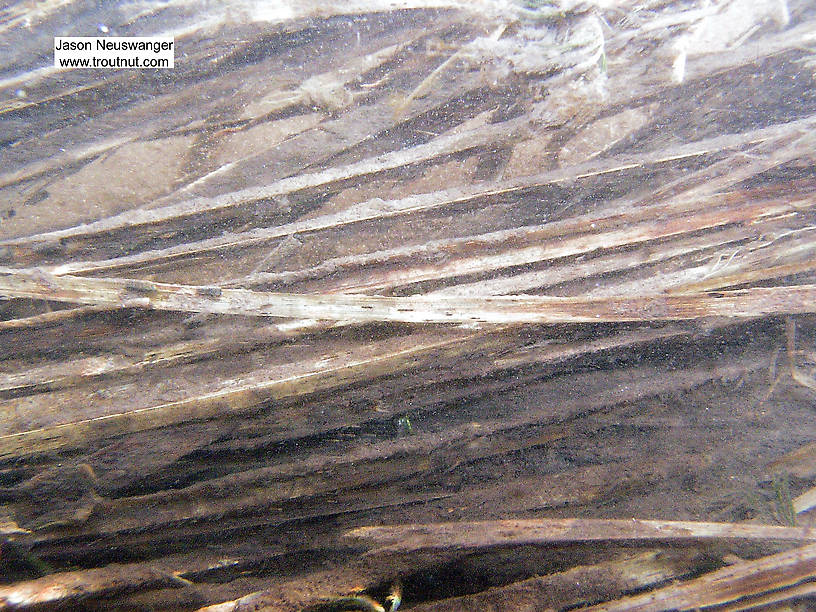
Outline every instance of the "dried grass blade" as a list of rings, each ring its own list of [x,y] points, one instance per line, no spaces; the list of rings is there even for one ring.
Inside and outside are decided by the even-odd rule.
[[[777,610],[781,612],[796,610],[799,609],[791,606],[785,607],[771,607],[775,604],[816,595],[816,583],[812,582],[805,582],[800,584],[777,591],[770,592],[758,597],[753,597],[744,602],[738,601],[728,605],[716,608],[718,612],[739,612],[745,610],[753,610],[761,608],[767,610]]]
[[[681,521],[597,519],[532,519],[528,520],[513,520],[437,523],[433,524],[359,527],[346,533],[346,537],[378,547],[371,554],[386,552],[409,552],[428,549],[477,548],[496,546],[586,542],[599,541],[682,541],[695,542],[711,540],[788,540],[800,542],[816,540],[816,529],[767,525]]]
[[[0,297],[24,297],[98,306],[131,307],[175,311],[359,322],[381,321],[419,323],[495,324],[611,322],[686,320],[720,316],[747,318],[768,315],[816,313],[816,284],[676,295],[657,294],[593,298],[510,295],[481,297],[439,296],[390,297],[359,295],[265,293],[240,289],[225,289],[124,279],[103,279],[50,275],[38,270],[19,270],[0,268]]]
[[[87,597],[108,597],[137,589],[147,589],[165,586],[184,586],[187,581],[170,573],[141,564],[133,564],[125,565],[113,564],[102,568],[56,573],[33,580],[18,582],[12,585],[0,586],[0,609],[24,610],[29,609],[41,609],[67,605]]]
[[[634,221],[624,229],[615,229],[576,236],[566,236],[557,241],[543,241],[535,245],[497,253],[478,255],[478,250],[474,247],[477,256],[459,258],[442,265],[413,267],[406,270],[398,270],[387,272],[371,272],[368,282],[353,281],[347,285],[349,289],[373,291],[416,283],[476,274],[484,274],[499,270],[554,260],[559,258],[635,246],[654,241],[681,237],[704,231],[741,223],[756,223],[767,217],[784,214],[791,209],[786,202],[766,202],[761,204],[747,204],[730,209],[699,212],[688,212],[684,215],[656,220]],[[591,226],[595,222],[589,221],[586,226]]]
[[[812,487],[792,500],[793,507],[796,513],[802,513],[816,507],[816,487]]]
[[[110,307],[104,306],[82,306],[44,313],[23,318],[0,321],[0,332],[10,330],[26,329],[42,327],[63,322],[90,314],[102,312],[110,310]]]
[[[321,187],[348,180],[429,161],[435,158],[489,145],[516,141],[526,129],[529,121],[526,116],[504,122],[441,137],[425,144],[388,153],[345,166],[335,167],[314,173],[302,174],[282,179],[264,187],[246,189],[213,198],[201,198],[152,210],[133,210],[99,221],[63,230],[58,230],[6,242],[6,245],[46,241],[75,236],[79,236],[161,222],[228,208],[247,203],[289,194],[294,192]]]
[[[733,274],[713,277],[709,279],[668,289],[667,293],[674,294],[693,293],[739,285],[810,272],[816,270],[816,259],[810,259],[806,261],[769,267],[755,270],[750,270]]]
[[[809,545],[752,561],[739,563],[705,575],[693,580],[647,593],[582,609],[594,612],[653,612],[676,609],[691,609],[725,604],[749,597],[763,596],[774,590],[783,595],[785,589],[793,588],[792,597],[800,597],[804,594],[798,591],[802,582],[816,578],[816,545]],[[740,603],[736,609],[745,609],[763,604],[762,599],[752,604],[750,600]]]
[[[429,160],[434,157],[491,143],[493,138],[506,140],[513,137],[511,131],[524,129],[526,119],[491,126],[483,133],[477,129],[437,139],[429,143],[346,166],[280,180],[261,188],[252,188],[209,199],[196,199],[152,210],[135,210],[80,226],[2,241],[0,245],[29,245],[75,237],[85,237],[114,230],[133,229],[141,225],[155,224],[191,215],[218,210],[316,187],[324,187],[338,181]],[[406,212],[410,212],[410,199],[427,197],[428,201],[420,203],[419,209],[460,201],[512,192],[538,186],[571,183],[581,179],[619,173],[646,166],[657,166],[674,161],[703,156],[803,133],[813,128],[816,118],[809,118],[735,134],[728,134],[667,149],[662,149],[637,155],[625,155],[606,160],[594,160],[564,169],[559,169],[532,176],[506,181],[484,188],[462,190],[458,189],[408,198]],[[96,263],[101,268],[129,265],[142,261],[169,259],[186,254],[249,244],[270,239],[281,235],[276,227],[232,236],[199,241],[120,259]],[[320,218],[329,228],[333,222],[330,218]],[[365,205],[363,209],[360,221],[366,221]],[[392,204],[394,209],[401,209],[400,201]],[[290,226],[286,233],[302,230]],[[341,216],[333,223],[345,223]],[[89,266],[96,262],[87,262],[80,265]]]
[[[546,605],[553,609],[570,608],[588,601],[595,601],[619,596],[626,592],[653,587],[658,584],[677,579],[694,571],[695,567],[693,551],[674,550],[670,552],[663,550],[652,550],[644,552],[622,555],[612,560],[586,565],[580,565],[561,572],[542,575],[476,593],[443,600],[430,601],[411,608],[417,612],[458,612],[462,610],[497,610],[506,609],[505,603],[510,600],[519,609],[540,610]]]
[[[265,401],[294,397],[388,374],[414,366],[416,357],[438,351],[446,355],[468,350],[465,334],[455,334],[439,340],[431,340],[426,336],[421,339],[412,338],[410,345],[396,341],[375,343],[351,354],[347,353],[321,355],[314,359],[272,369],[261,374],[249,375],[206,394],[193,396],[179,400],[137,409],[122,407],[122,411],[44,427],[0,435],[0,457],[26,455],[68,447],[85,446],[89,441],[108,436],[148,430],[192,420],[213,418],[227,414],[241,413]]]

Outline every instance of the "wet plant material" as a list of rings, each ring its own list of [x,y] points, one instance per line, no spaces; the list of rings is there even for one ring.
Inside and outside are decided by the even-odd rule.
[[[804,0],[632,1],[481,1],[203,3],[185,5],[10,3],[0,15],[0,296],[0,572],[0,607],[20,609],[319,610],[628,609],[745,608],[813,602],[816,435],[813,416],[816,280],[814,6]],[[49,62],[54,32],[176,36],[174,71],[58,71]]]

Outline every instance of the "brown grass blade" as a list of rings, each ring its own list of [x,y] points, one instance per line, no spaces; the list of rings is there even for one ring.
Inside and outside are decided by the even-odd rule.
[[[172,574],[141,564],[120,565],[114,564],[101,568],[52,574],[33,580],[19,582],[8,586],[0,586],[0,610],[50,609],[55,606],[62,606],[88,597],[111,596],[136,589],[149,589],[164,586],[183,586],[190,583]]]
[[[654,612],[677,609],[691,609],[725,604],[750,597],[764,596],[771,591],[779,590],[779,594],[790,588],[797,589],[790,595],[799,597],[812,591],[806,587],[806,593],[799,592],[802,582],[816,578],[816,545],[809,545],[752,561],[735,564],[693,580],[647,593],[582,609],[594,612]],[[741,603],[736,609],[745,609],[753,606],[749,600]],[[753,605],[762,605],[766,600],[760,599]]]
[[[377,547],[373,552],[407,552],[431,549],[466,548],[478,548],[494,546],[587,542],[592,541],[700,541],[724,539],[816,541],[816,529],[744,524],[681,521],[596,519],[532,519],[517,520],[461,522],[414,525],[379,526],[363,527],[347,532],[346,537]]]

